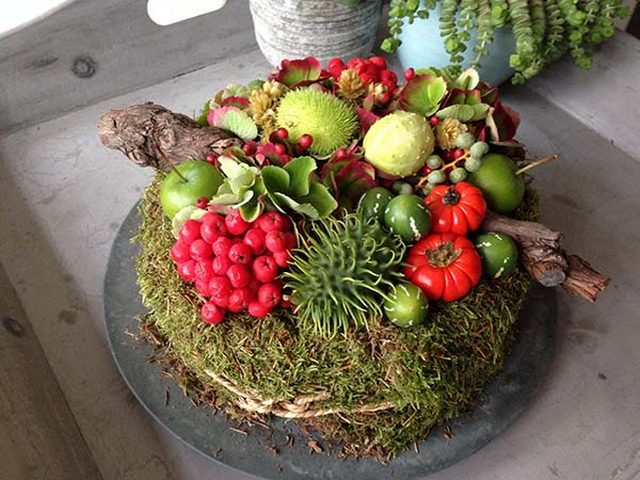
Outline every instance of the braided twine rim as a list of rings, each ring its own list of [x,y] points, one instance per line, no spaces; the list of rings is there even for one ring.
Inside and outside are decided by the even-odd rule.
[[[267,414],[287,418],[309,418],[335,414],[372,413],[395,408],[394,402],[382,402],[375,404],[366,404],[357,406],[351,409],[330,408],[321,404],[330,398],[330,394],[323,392],[313,395],[301,396],[291,400],[262,399],[256,395],[242,390],[232,381],[208,369],[204,372],[213,380],[237,396],[235,403],[239,408],[254,413]]]

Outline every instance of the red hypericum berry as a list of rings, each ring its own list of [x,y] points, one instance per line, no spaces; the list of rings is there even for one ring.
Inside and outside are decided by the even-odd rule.
[[[201,227],[200,232],[202,239],[206,241],[207,243],[212,244],[225,233],[221,233],[220,225],[211,223],[203,223]],[[224,227],[224,224],[221,225]]]
[[[243,145],[242,149],[245,154],[249,156],[253,156],[256,153],[257,149],[257,144],[254,142],[248,141]]]
[[[232,263],[227,256],[218,256],[212,260],[212,267],[214,274],[219,275],[226,275],[227,272]]]
[[[178,239],[171,249],[171,256],[175,263],[181,263],[190,259],[191,257],[190,252],[189,245]]]
[[[302,150],[306,150],[312,146],[313,142],[313,138],[310,134],[305,134],[300,137],[297,142],[297,146]]]
[[[292,232],[288,231],[289,232],[285,232],[286,244],[286,249],[289,250],[296,247],[297,243],[296,235]]]
[[[380,73],[380,76],[383,82],[387,81],[394,84],[394,87],[396,83],[397,85],[397,76],[393,71],[389,70],[385,70]]]
[[[416,74],[415,69],[410,67],[411,68],[406,69],[404,73],[404,79],[408,81],[413,79],[414,78]]]
[[[373,83],[377,81],[377,76],[373,74],[366,72],[364,72],[359,74],[360,79],[364,84],[368,84]]]
[[[421,170],[420,173],[422,176],[426,176],[430,174],[433,170],[429,167],[428,166],[424,166]]]
[[[275,133],[278,138],[282,140],[284,140],[288,138],[288,130],[284,128],[280,127],[282,128],[278,128]]]
[[[290,228],[290,221],[282,214],[278,212],[272,211],[263,214],[258,218],[257,223],[258,227],[262,229],[264,232],[268,232],[272,230],[277,230],[282,231],[286,230]]]
[[[219,237],[213,242],[212,247],[213,253],[218,257],[227,257],[232,246],[233,246],[234,242],[231,238],[227,237]]]
[[[385,91],[378,96],[378,100],[381,104],[386,105],[391,99],[391,94],[388,92],[390,91]]]
[[[265,283],[265,284],[261,286],[258,292],[258,301],[272,309],[279,305],[282,299],[282,287],[276,282]]]
[[[335,156],[336,160],[344,160],[348,157],[348,153],[346,149],[342,148],[341,148],[337,150],[336,149]]]
[[[286,146],[280,143],[276,143],[274,146],[274,148],[275,152],[279,155],[284,155],[287,153],[287,149]]]
[[[209,224],[207,223],[217,224],[221,223],[224,224],[224,216],[220,215],[219,213],[207,212],[202,216],[200,220],[202,224]]]
[[[178,273],[182,279],[189,282],[195,280],[195,268],[196,262],[193,260],[188,260],[178,265]]]
[[[262,255],[255,259],[252,265],[253,276],[261,282],[265,283],[273,281],[276,277],[278,273],[278,266],[273,257],[268,255]]]
[[[190,245],[197,239],[201,238],[200,229],[201,225],[198,221],[190,219],[185,222],[181,228],[179,232],[179,237],[185,244]]]
[[[251,316],[255,318],[264,318],[269,314],[270,310],[267,306],[254,299],[255,300],[251,300],[248,306],[248,311]]]
[[[208,283],[208,287],[210,294],[212,298],[228,297],[232,290],[232,286],[228,278],[224,276],[219,275],[215,275],[210,278]]]
[[[204,260],[202,261],[198,261],[194,269],[194,275],[196,280],[208,282],[214,275],[212,264],[212,261],[208,260]]]
[[[212,154],[208,154],[206,157],[206,161],[213,164],[216,164],[218,160],[218,158],[216,155]]]
[[[208,298],[209,294],[208,282],[196,279],[195,283],[195,287],[198,292],[204,296]]]
[[[228,267],[226,274],[227,277],[234,288],[241,288],[245,287],[250,283],[251,277],[250,273],[245,265],[237,264],[233,264]]]
[[[231,292],[228,298],[228,310],[234,313],[238,313],[247,308],[253,297],[252,293],[249,288],[237,288]]]
[[[374,56],[369,58],[369,61],[378,68],[381,69],[386,69],[387,67],[387,63],[385,58],[381,56]]]
[[[225,217],[225,224],[227,231],[233,235],[241,235],[245,233],[251,226],[251,224],[243,219],[239,209],[232,209],[229,214]]]
[[[327,63],[327,68],[330,73],[333,77],[338,78],[341,74],[344,69],[345,69],[345,65],[341,58],[333,58]]]
[[[272,256],[277,266],[283,268],[287,267],[289,262],[290,256],[290,251],[286,250],[282,251],[273,253]]]
[[[243,242],[251,247],[254,255],[259,255],[264,252],[265,248],[266,248],[264,244],[265,238],[265,232],[258,227],[252,227],[244,234]]]
[[[432,116],[429,120],[429,124],[433,127],[438,125],[440,123],[440,119],[438,117],[434,116]]]
[[[208,205],[209,201],[210,200],[206,197],[201,197],[197,199],[195,206],[200,209],[206,209]]]
[[[203,320],[207,323],[212,324],[219,324],[224,320],[226,312],[224,308],[222,308],[214,303],[210,301],[201,306],[201,316]]]
[[[280,156],[280,160],[283,165],[285,165],[291,161],[292,159],[292,157],[291,156],[287,154],[288,155],[282,155]]]
[[[265,238],[265,245],[270,252],[280,252],[288,249],[289,240],[286,233],[291,233],[277,230],[272,230],[267,232]]]
[[[250,246],[240,241],[232,246],[229,251],[228,256],[230,260],[234,263],[243,265],[247,265],[251,262],[252,256],[252,250]]]
[[[453,158],[457,160],[458,159],[465,155],[465,150],[463,149],[455,149],[453,152]]]
[[[210,244],[205,241],[205,240],[201,238],[192,242],[190,246],[190,253],[192,258],[197,261],[202,261],[207,259],[211,257],[213,253],[212,249]]]

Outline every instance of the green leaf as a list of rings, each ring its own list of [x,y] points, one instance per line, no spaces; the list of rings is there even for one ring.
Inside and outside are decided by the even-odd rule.
[[[211,203],[222,205],[233,205],[241,201],[242,198],[241,193],[234,193],[231,188],[228,179],[222,183],[218,189],[217,193],[211,198]]]
[[[275,166],[265,166],[261,172],[264,188],[269,197],[276,192],[287,192],[289,188],[290,177],[288,173],[282,168]]]
[[[480,103],[478,104],[472,105],[472,106],[474,110],[474,114],[470,121],[477,121],[486,118],[488,114],[490,107],[488,104]]]
[[[201,126],[205,127],[209,126],[207,118],[210,110],[210,101],[207,101],[203,106],[203,107],[199,115],[196,119],[196,123],[197,123]]]
[[[454,82],[454,87],[456,87],[466,91],[469,90],[475,89],[478,85],[480,81],[480,77],[478,73],[475,69],[471,68],[464,71]]]
[[[262,202],[256,199],[256,200],[245,204],[240,207],[240,212],[243,219],[248,222],[253,222],[259,217],[263,210],[264,206]]]
[[[445,108],[437,112],[437,117],[443,119],[450,118],[454,118],[459,120],[465,122],[471,121],[475,114],[476,113],[474,107],[469,105],[460,105],[456,104]]]
[[[400,97],[401,106],[406,110],[426,116],[434,114],[438,109],[440,103],[447,92],[447,83],[443,77],[438,77],[428,74],[417,75],[412,79],[407,82],[402,90]]]
[[[281,205],[286,205],[289,209],[307,216],[313,220],[316,220],[320,218],[319,212],[314,206],[309,203],[301,203],[296,201],[287,195],[280,192],[275,192],[274,196],[276,200],[276,206]]]
[[[253,139],[258,136],[258,130],[256,125],[250,117],[245,112],[233,110],[228,112],[224,115],[224,119],[222,123],[221,128],[231,131],[236,135],[245,141]]]
[[[309,180],[310,175],[317,167],[315,159],[308,156],[301,157],[297,157],[283,167],[285,171],[289,174],[289,182],[288,191],[295,197],[307,195],[309,193],[310,179]]]
[[[298,199],[302,203],[307,203],[313,205],[321,218],[325,217],[332,213],[338,206],[336,199],[331,194],[325,186],[319,183],[311,183],[309,194]]]

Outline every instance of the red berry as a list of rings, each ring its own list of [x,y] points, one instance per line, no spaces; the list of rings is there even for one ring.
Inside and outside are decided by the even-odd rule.
[[[208,283],[208,287],[210,294],[212,298],[221,298],[228,297],[232,290],[232,285],[227,277],[217,275],[219,276],[212,276]]]
[[[250,246],[255,256],[256,255],[260,255],[266,248],[264,244],[265,238],[265,232],[261,229],[257,227],[251,227],[245,234],[243,240],[244,243]]]
[[[209,301],[201,307],[201,316],[203,320],[207,323],[212,324],[217,324],[221,323],[224,319],[226,313],[225,309],[220,307],[213,302]]]
[[[207,212],[202,216],[201,221],[202,224],[206,224],[210,223],[217,224],[221,223],[224,224],[224,218],[221,214],[211,212]]]
[[[461,149],[455,149],[453,152],[453,156],[456,160],[460,158],[465,155],[465,150]]]
[[[389,70],[385,70],[380,73],[380,77],[381,77],[383,84],[384,82],[388,82],[391,83],[394,87],[397,83],[397,76],[393,71]]]
[[[276,252],[272,254],[273,258],[276,263],[277,266],[283,268],[287,267],[290,257],[290,252],[287,250],[285,250],[280,252]]]
[[[238,313],[248,308],[248,306],[251,301],[253,296],[249,288],[237,288],[231,292],[228,298],[228,310],[234,313]]]
[[[206,157],[206,161],[213,164],[217,163],[218,158],[216,155],[212,154],[208,154]]]
[[[194,270],[194,275],[197,281],[203,281],[208,283],[210,279],[214,274],[211,260],[203,260],[205,261],[200,261],[196,263]]]
[[[409,81],[410,80],[414,78],[416,74],[414,68],[411,67],[406,70],[405,69],[404,76],[405,80]]]
[[[256,153],[257,149],[257,145],[255,142],[247,141],[242,147],[243,152],[248,156],[252,156]]]
[[[244,265],[250,264],[252,257],[252,250],[250,246],[240,241],[234,244],[230,249],[228,255],[229,259],[234,263]]]
[[[288,250],[296,247],[297,246],[297,242],[295,234],[292,232],[285,232],[286,242],[286,249]]]
[[[228,267],[226,274],[227,277],[234,288],[239,288],[246,287],[250,282],[251,276],[246,266],[239,264],[233,264]]]
[[[258,295],[258,301],[272,309],[276,307],[281,302],[282,298],[282,288],[279,284],[275,282],[266,283],[259,288]]]
[[[249,288],[253,295],[256,296],[259,289],[262,285],[262,281],[261,283],[257,278],[253,278],[250,282],[247,288]]]
[[[267,212],[260,216],[257,222],[258,227],[262,229],[265,233],[274,230],[284,231],[290,228],[290,224],[289,220],[285,216],[278,212],[273,211]]]
[[[362,68],[366,66],[366,61],[360,58],[355,57],[349,60],[347,64],[347,68],[357,70]]]
[[[227,296],[211,296],[209,300],[220,307],[227,309],[229,304],[229,297]]]
[[[288,249],[289,239],[287,236],[287,233],[291,233],[277,230],[272,230],[266,233],[265,240],[265,244],[268,250],[272,252],[280,252]]]
[[[201,225],[198,221],[190,219],[185,222],[181,228],[179,232],[179,237],[185,244],[190,245],[194,241],[201,238],[200,229]]]
[[[280,160],[283,165],[287,164],[288,163],[292,160],[292,157],[289,155],[281,155]]]
[[[359,74],[360,79],[363,83],[368,84],[373,83],[377,81],[377,76],[373,74],[366,72],[364,72]]]
[[[212,244],[212,249],[214,254],[218,257],[228,257],[229,252],[234,243],[232,239],[228,237],[218,237]]]
[[[275,133],[277,137],[283,140],[287,139],[288,137],[288,130],[284,128],[280,127],[282,128],[278,128]]]
[[[378,68],[383,70],[387,68],[387,63],[385,58],[381,56],[374,56],[370,58],[369,57],[369,61]]]
[[[208,198],[203,196],[203,197],[198,198],[196,202],[196,207],[202,209],[206,209],[208,205],[209,201],[209,199]]]
[[[386,105],[391,100],[391,96],[389,92],[390,91],[386,91],[379,95],[378,99],[381,104]]]
[[[302,150],[306,150],[311,147],[311,146],[313,142],[313,138],[310,134],[305,134],[300,137],[297,142],[297,146]]]
[[[171,249],[171,256],[175,263],[181,263],[190,259],[191,258],[190,254],[189,245],[178,239]]]
[[[208,282],[196,279],[195,283],[195,287],[198,292],[204,296],[208,298],[209,294]]]
[[[227,272],[232,263],[227,256],[217,256],[212,262],[212,269],[214,274],[219,275],[226,275]]]
[[[434,116],[433,116],[429,119],[429,123],[432,127],[437,125],[440,123],[440,119],[438,117]]]
[[[348,153],[346,149],[342,148],[341,148],[337,150],[336,149],[335,156],[336,160],[344,160],[348,157]]]
[[[275,149],[276,154],[280,155],[284,155],[287,153],[287,149],[284,145],[280,143],[276,143],[274,146],[274,151]]]
[[[252,265],[252,270],[255,278],[264,283],[270,282],[274,280],[278,273],[278,266],[273,257],[266,255],[262,255],[255,259]]]
[[[327,68],[333,77],[338,78],[341,74],[345,67],[344,62],[339,58],[333,58],[327,63]]]
[[[229,214],[225,217],[225,222],[226,228],[228,232],[234,235],[242,235],[250,228],[251,224],[243,219],[239,209],[232,209]]]
[[[213,252],[210,244],[203,239],[199,238],[191,243],[190,248],[191,257],[195,260],[198,261],[206,260],[212,256]]]
[[[189,282],[195,280],[195,268],[196,262],[193,260],[188,260],[178,265],[178,273],[182,279]]]
[[[267,306],[254,299],[255,300],[251,300],[248,306],[248,311],[251,316],[255,318],[263,318],[269,314],[270,310]]]

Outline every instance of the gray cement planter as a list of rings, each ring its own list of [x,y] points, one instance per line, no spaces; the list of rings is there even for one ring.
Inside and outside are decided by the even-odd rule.
[[[312,55],[324,62],[333,57],[349,58],[369,54],[373,48],[382,10],[382,0],[366,0],[356,6],[350,7],[333,0],[249,0],[257,42],[262,52],[271,64],[278,66],[283,59],[301,58]]]

